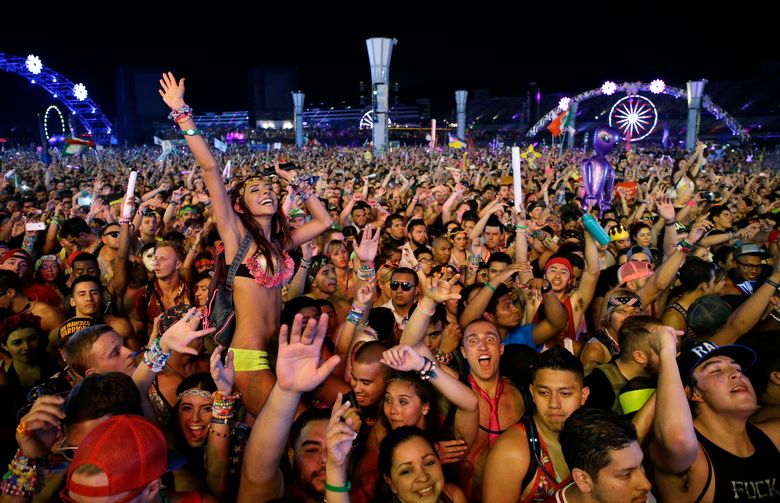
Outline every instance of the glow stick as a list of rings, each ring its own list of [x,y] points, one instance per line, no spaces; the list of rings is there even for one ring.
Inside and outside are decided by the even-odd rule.
[[[125,197],[125,202],[124,206],[122,210],[122,215],[123,219],[128,219],[132,216],[133,206],[129,204],[130,198],[133,198],[138,174],[136,171],[130,171],[129,177],[128,184]]]
[[[514,146],[511,151],[512,157],[512,168],[514,192],[514,203],[516,211],[521,211],[523,206],[522,182],[520,164],[520,147]]]

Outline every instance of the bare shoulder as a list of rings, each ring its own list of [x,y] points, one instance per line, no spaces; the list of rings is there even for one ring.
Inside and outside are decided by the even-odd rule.
[[[449,498],[453,503],[467,503],[468,501],[463,491],[457,486],[451,483],[446,483],[444,487],[443,491]]]
[[[755,424],[763,433],[767,435],[777,448],[780,449],[780,418],[771,418]]]

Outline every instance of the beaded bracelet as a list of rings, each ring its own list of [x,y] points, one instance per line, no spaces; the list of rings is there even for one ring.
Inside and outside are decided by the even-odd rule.
[[[300,268],[305,269],[303,270],[308,270],[311,264],[311,260],[303,258],[301,258],[300,263]]]
[[[165,367],[173,352],[164,352],[160,345],[160,338],[157,338],[147,349],[144,354],[144,363],[155,373],[161,372]]]
[[[179,118],[187,115],[191,116],[193,112],[192,108],[185,104],[183,106],[176,110],[170,112],[167,119],[173,120],[177,122]]]
[[[228,434],[219,432],[210,425],[208,427],[208,431],[212,434],[213,434],[219,438],[227,438],[231,435]]]
[[[687,254],[691,252],[693,248],[693,244],[690,243],[684,239],[681,239],[677,245],[677,249],[681,251],[682,253]]]
[[[8,467],[8,472],[3,476],[3,480],[0,484],[0,491],[11,496],[31,497],[37,494],[42,490],[44,483],[42,479],[37,473],[38,459],[29,458],[21,454],[21,450],[17,450],[15,455]]]
[[[424,361],[422,369],[418,371],[419,377],[423,380],[429,380],[433,378],[437,377],[436,366],[435,362],[431,360],[424,356]]]

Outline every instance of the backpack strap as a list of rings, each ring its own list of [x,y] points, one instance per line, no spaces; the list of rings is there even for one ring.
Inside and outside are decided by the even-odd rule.
[[[244,259],[253,240],[251,233],[247,231],[238,251],[233,260],[228,271],[226,281],[226,286],[227,290],[232,291],[234,279],[239,267]]]

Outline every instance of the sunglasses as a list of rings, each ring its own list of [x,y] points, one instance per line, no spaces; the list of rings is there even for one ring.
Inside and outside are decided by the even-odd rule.
[[[416,287],[417,285],[407,282],[391,281],[390,283],[390,287],[392,291],[396,291],[400,287],[403,291],[407,292]]]
[[[104,234],[104,236],[109,236],[113,238],[118,238],[120,234],[120,231],[112,231]]]

